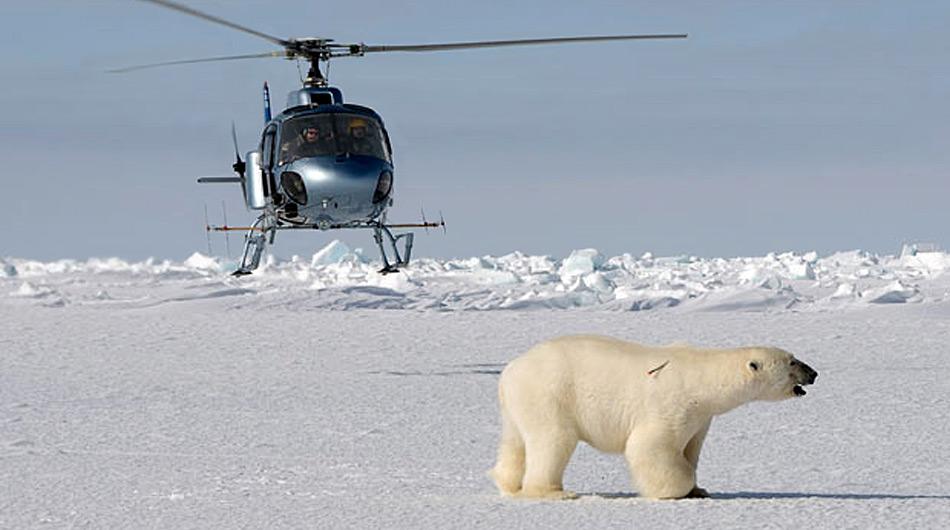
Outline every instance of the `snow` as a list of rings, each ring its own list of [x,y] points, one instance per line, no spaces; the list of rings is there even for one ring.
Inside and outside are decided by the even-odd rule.
[[[96,303],[82,287],[69,279],[80,277],[96,282],[112,277],[136,279],[116,288],[137,291],[148,284],[152,297],[135,303],[155,304],[158,293],[184,282],[191,288],[186,297],[212,286],[236,285],[253,290],[259,302],[282,296],[316,307],[467,310],[512,309],[588,308],[620,311],[672,308],[683,310],[752,310],[793,307],[800,311],[824,311],[831,305],[844,309],[882,303],[939,303],[946,298],[950,284],[944,273],[950,269],[950,255],[937,251],[884,257],[860,251],[841,252],[820,258],[815,252],[770,254],[765,256],[705,259],[689,256],[656,257],[647,252],[638,258],[628,254],[607,258],[595,249],[576,250],[562,259],[546,256],[529,256],[516,252],[501,257],[487,256],[450,260],[417,259],[400,274],[379,275],[380,263],[367,260],[360,249],[353,250],[336,240],[310,257],[278,260],[268,255],[259,271],[246,280],[233,280],[223,274],[236,268],[236,264],[196,253],[182,262],[148,260],[132,263],[116,258],[43,262],[9,258],[3,261],[4,279],[18,281],[51,295],[64,304]],[[350,295],[355,288],[363,295],[355,306]]]
[[[920,294],[917,288],[913,286],[908,286],[899,280],[895,280],[889,284],[863,292],[862,295],[869,303],[903,303],[915,300]]]
[[[8,263],[4,260],[0,259],[0,278],[12,277],[17,275],[17,269],[12,264]]]
[[[335,240],[313,255],[310,263],[312,268],[323,265],[330,265],[339,263],[347,258],[361,261],[361,255],[350,250],[348,246],[338,240]]]
[[[215,259],[197,252],[196,252],[184,261],[183,265],[188,268],[198,270],[221,271],[222,269],[221,265]]]
[[[0,266],[0,528],[69,527],[259,528],[684,527],[944,528],[950,517],[950,451],[946,400],[950,392],[947,340],[950,335],[950,258],[937,251],[894,257],[851,251],[828,255],[786,253],[732,258],[603,256],[589,248],[562,258],[514,254],[453,260],[417,259],[406,273],[382,275],[358,253],[335,243],[319,258],[270,259],[259,273],[239,279],[226,275],[234,264],[196,253],[184,261],[103,259],[44,262],[4,257]],[[495,390],[497,375],[506,362],[541,339],[578,332],[603,333],[657,345],[680,341],[709,346],[771,344],[789,349],[821,373],[805,398],[746,406],[715,420],[701,459],[700,484],[713,492],[713,499],[658,502],[636,499],[621,458],[579,446],[564,481],[582,497],[570,502],[517,501],[498,496],[484,472],[492,466],[498,429]]]
[[[558,271],[562,282],[566,284],[571,284],[577,277],[591,274],[596,269],[603,265],[604,259],[602,255],[595,249],[574,250],[562,263]]]

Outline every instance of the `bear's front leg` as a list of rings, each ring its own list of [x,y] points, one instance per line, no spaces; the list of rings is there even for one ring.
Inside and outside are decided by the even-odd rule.
[[[649,426],[645,425],[634,430],[626,443],[625,456],[640,496],[656,499],[678,499],[694,495],[699,496],[706,491],[696,487],[695,468],[686,458],[683,452],[683,441],[663,426]]]
[[[702,445],[707,434],[711,423],[711,417],[699,429],[693,436],[687,444],[683,452],[684,456],[694,469],[694,473],[698,474],[698,463]],[[696,485],[687,495],[688,498],[708,498],[710,495],[707,490]]]

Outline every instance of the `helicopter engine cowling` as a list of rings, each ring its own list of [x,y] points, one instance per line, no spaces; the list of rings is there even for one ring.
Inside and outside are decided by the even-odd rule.
[[[373,157],[356,155],[338,155],[303,158],[279,167],[277,171],[285,194],[295,203],[297,216],[314,223],[321,221],[335,225],[340,225],[355,221],[373,219],[379,216],[389,205],[388,200],[379,200],[379,182],[383,174],[389,183],[386,190],[386,199],[390,195],[393,168],[390,163]]]
[[[264,178],[261,163],[261,153],[258,151],[251,151],[246,154],[246,172],[243,184],[245,188],[246,205],[249,209],[258,210],[265,208],[266,203],[266,199],[264,191]]]

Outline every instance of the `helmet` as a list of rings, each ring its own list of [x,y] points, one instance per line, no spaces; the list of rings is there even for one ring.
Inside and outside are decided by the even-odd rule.
[[[354,118],[349,121],[348,130],[351,131],[358,128],[367,128],[367,121],[362,118]]]

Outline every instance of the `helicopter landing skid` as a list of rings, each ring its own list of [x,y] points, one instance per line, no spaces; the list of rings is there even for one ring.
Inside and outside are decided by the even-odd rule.
[[[384,266],[377,272],[384,274],[395,272],[408,265],[411,257],[414,235],[411,231],[394,235],[391,228],[434,228],[441,227],[445,230],[445,221],[441,219],[438,223],[425,221],[421,223],[387,224],[377,221],[361,221],[349,224],[329,226],[333,229],[373,229],[375,240]],[[267,245],[273,244],[277,230],[326,230],[326,227],[315,224],[283,224],[266,214],[261,216],[250,226],[239,227],[233,226],[205,226],[208,231],[229,231],[246,230],[245,243],[240,266],[231,276],[242,276],[251,274],[259,266],[262,255]]]
[[[379,250],[383,264],[383,268],[378,271],[381,275],[396,272],[402,267],[408,265],[411,255],[414,235],[411,231],[395,235],[391,231],[386,225],[380,223],[374,226],[374,238]],[[383,240],[384,234],[395,259],[391,262],[387,253]],[[403,248],[401,254],[398,245],[399,240],[403,240]]]
[[[261,215],[248,230],[245,236],[245,244],[240,267],[231,274],[238,277],[251,274],[259,265],[261,257],[267,242],[267,234],[268,228],[264,227],[266,217]],[[271,230],[271,242],[272,244],[275,233]]]

